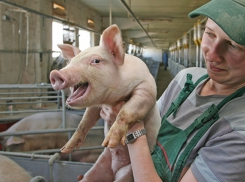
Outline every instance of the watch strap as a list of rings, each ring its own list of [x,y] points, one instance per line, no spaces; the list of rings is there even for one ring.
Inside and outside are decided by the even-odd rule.
[[[143,129],[138,130],[134,132],[128,134],[126,137],[125,143],[128,144],[133,142],[138,138],[141,136],[146,135],[146,131],[144,127]]]

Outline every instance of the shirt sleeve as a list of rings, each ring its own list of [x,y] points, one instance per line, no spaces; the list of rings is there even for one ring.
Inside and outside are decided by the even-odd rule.
[[[197,156],[194,161],[191,165],[191,169],[194,175],[198,182],[226,182],[244,181],[245,177],[245,171],[244,173],[245,165],[245,138],[243,133],[235,131],[216,137],[208,141],[205,146],[200,149]]]

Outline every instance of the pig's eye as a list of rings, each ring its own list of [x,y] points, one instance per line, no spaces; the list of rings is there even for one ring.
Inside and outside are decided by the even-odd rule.
[[[100,60],[98,59],[94,59],[92,63],[100,63]]]

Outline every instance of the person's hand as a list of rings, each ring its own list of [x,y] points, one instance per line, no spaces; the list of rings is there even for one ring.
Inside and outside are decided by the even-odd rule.
[[[102,119],[103,119],[111,125],[113,124],[116,119],[117,116],[120,110],[125,103],[125,101],[120,101],[120,102],[113,106],[103,106],[100,112],[100,115]],[[144,122],[140,120],[136,122],[129,126],[129,130],[128,133],[136,131],[144,128]]]
[[[125,103],[125,101],[120,101],[120,102],[113,106],[103,106],[100,112],[100,114],[101,118],[102,118],[110,124],[112,125],[114,121],[115,121],[118,114],[121,108]]]

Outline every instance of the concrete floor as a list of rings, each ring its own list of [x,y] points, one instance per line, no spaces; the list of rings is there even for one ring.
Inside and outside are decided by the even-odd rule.
[[[159,99],[162,94],[167,87],[169,83],[170,83],[173,78],[173,76],[169,70],[164,70],[164,66],[163,65],[159,66],[159,68],[158,73],[156,81],[157,87],[157,99]]]

